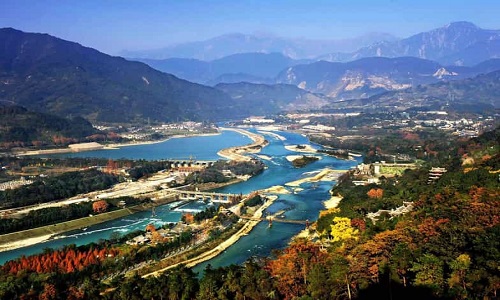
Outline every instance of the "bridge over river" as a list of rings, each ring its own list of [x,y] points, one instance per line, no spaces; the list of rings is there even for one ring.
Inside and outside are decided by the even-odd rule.
[[[166,194],[174,194],[177,200],[185,200],[189,201],[202,200],[206,200],[210,201],[214,203],[223,203],[230,204],[236,201],[240,200],[242,195],[238,194],[224,193],[208,192],[192,191],[173,189],[163,189],[162,192]]]
[[[306,225],[307,228],[309,224],[309,220],[296,220],[280,218],[270,217],[254,218],[252,217],[240,216],[240,218],[248,220],[259,221],[269,221],[270,224],[272,224],[272,222],[287,223],[298,224],[302,224]]]

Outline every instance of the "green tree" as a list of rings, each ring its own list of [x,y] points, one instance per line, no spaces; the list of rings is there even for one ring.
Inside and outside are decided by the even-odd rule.
[[[437,257],[431,254],[425,254],[417,259],[410,270],[416,273],[414,283],[418,286],[422,286],[430,288],[437,294],[441,292],[444,281],[443,267],[444,265],[442,261]]]
[[[454,260],[449,264],[452,271],[448,280],[449,287],[454,290],[457,295],[464,299],[467,298],[467,286],[466,279],[471,263],[471,257],[467,254],[461,254]]]

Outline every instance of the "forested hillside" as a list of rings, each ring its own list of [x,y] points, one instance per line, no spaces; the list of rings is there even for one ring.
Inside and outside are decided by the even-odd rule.
[[[230,98],[218,90],[179,79],[175,76],[157,71],[142,63],[128,61],[122,58],[109,56],[96,50],[44,34],[27,33],[10,28],[0,29],[0,40],[4,43],[0,50],[0,80],[4,83],[0,92],[0,99],[9,101],[33,110],[64,116],[70,115],[83,117],[93,122],[143,122],[147,120],[167,121],[213,119],[219,117],[219,113],[230,108]]]
[[[62,145],[86,141],[95,141],[107,138],[106,133],[100,131],[92,127],[92,124],[80,117],[63,118],[52,115],[36,112],[32,112],[22,107],[10,105],[4,105],[0,104],[0,148],[8,149],[14,147]]]

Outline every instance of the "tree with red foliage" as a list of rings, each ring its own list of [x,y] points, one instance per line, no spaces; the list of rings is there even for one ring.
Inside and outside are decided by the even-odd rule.
[[[277,259],[269,262],[267,266],[268,270],[275,279],[280,292],[284,297],[284,299],[291,299],[299,297],[306,294],[308,281],[307,280],[308,273],[309,273],[315,264],[324,264],[328,259],[328,253],[321,251],[319,246],[307,240],[300,239],[294,242],[279,255]]]
[[[92,206],[95,213],[102,213],[107,211],[108,207],[108,203],[104,200],[98,200],[100,201],[95,201]]]
[[[47,273],[59,271],[65,273],[71,273],[82,269],[91,264],[95,264],[103,260],[109,256],[114,256],[119,252],[115,249],[110,249],[106,248],[100,249],[90,249],[87,251],[80,251],[66,248],[66,249],[54,251],[50,253],[44,253],[27,257],[23,256],[19,259],[6,262],[2,268],[4,272],[15,275],[20,271],[24,271],[40,273]]]
[[[44,286],[44,288],[43,292],[39,295],[39,299],[42,300],[46,300],[57,299],[57,291],[54,285],[46,283]]]
[[[371,188],[367,193],[368,196],[373,199],[381,199],[383,196],[383,189],[377,188]]]

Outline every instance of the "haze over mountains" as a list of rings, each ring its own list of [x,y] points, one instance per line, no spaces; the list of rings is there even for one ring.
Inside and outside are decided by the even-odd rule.
[[[261,36],[257,35],[233,34],[225,35],[204,41],[187,43],[155,50],[137,51],[125,51],[121,53],[123,57],[149,59],[185,58],[211,61],[235,54],[248,53],[280,53],[292,59],[300,59],[321,60],[345,62],[367,57],[394,57],[409,56],[436,61],[444,65],[460,65],[471,66],[491,58],[500,58],[500,30],[490,29],[483,29],[469,22],[461,21],[451,23],[436,29],[416,34],[406,38],[398,39],[388,34],[373,33],[360,37],[347,40],[341,40],[319,41],[303,39],[288,39],[265,35]]]
[[[306,60],[295,60],[283,55],[279,53],[242,53],[240,54],[235,54],[211,61],[204,61],[195,59],[179,58],[172,58],[163,60],[145,59],[136,59],[143,62],[160,71],[173,74],[181,78],[194,82],[203,84],[214,85],[221,82],[227,83],[232,82],[249,81],[255,83],[273,83],[276,75],[285,68],[303,63],[310,62]]]
[[[344,51],[342,52],[354,51],[364,46],[370,45],[376,42],[387,41],[394,41],[398,39],[390,34],[373,32],[362,36],[349,39],[315,40],[304,38],[294,39],[279,37],[267,34],[248,34],[236,33],[223,35],[203,41],[189,42],[157,49],[138,51],[122,51],[119,55],[132,58],[162,59],[173,58],[188,58],[209,61],[218,59],[232,54],[258,52],[259,53],[280,53],[294,59],[312,59],[323,54],[335,51]]]
[[[423,32],[397,41],[383,41],[360,49],[351,53],[336,53],[320,57],[322,59],[333,61],[347,61],[367,57],[381,56],[382,57],[392,57],[411,56],[426,59],[433,60],[445,65],[463,65],[470,66],[491,58],[500,58],[500,30],[495,30],[483,29],[469,22],[455,22],[427,32]]]
[[[453,80],[473,76],[498,69],[498,61],[484,61],[500,57],[500,30],[488,30],[482,29],[469,22],[456,22],[427,32],[420,33],[404,39],[378,42],[350,53],[336,53],[318,57],[338,64],[329,64],[316,59],[298,60],[284,55],[286,48],[273,48],[276,53],[240,53],[209,61],[204,61],[191,58],[171,58],[163,60],[147,59],[137,59],[157,69],[190,81],[213,86],[219,83],[230,83],[247,82],[263,84],[285,83],[296,85],[315,93],[323,93],[328,96],[340,99],[349,99],[359,97],[367,97],[385,90],[396,90],[409,87],[413,85],[432,83],[442,80]],[[255,48],[245,48],[246,43],[241,43],[239,50],[225,49],[233,51],[251,51]],[[212,39],[209,49],[216,48],[217,39]],[[381,57],[393,58],[408,57],[405,59],[385,60]],[[221,47],[227,40],[222,38]],[[483,65],[482,69],[475,64]],[[197,50],[203,51],[204,47]],[[457,67],[464,64],[463,68]]]
[[[240,53],[209,61],[180,58],[161,60],[142,59],[158,71],[145,64],[107,55],[96,50],[44,34],[26,33],[10,28],[0,29],[0,101],[22,106],[30,110],[65,117],[83,117],[91,122],[124,123],[142,123],[149,121],[170,122],[188,120],[222,120],[290,111],[319,109],[323,107],[345,108],[350,105],[359,109],[372,106],[404,108],[415,106],[437,106],[453,103],[481,103],[480,107],[487,109],[498,106],[498,73],[489,73],[500,69],[500,59],[495,59],[498,55],[498,30],[481,30],[470,23],[459,22],[396,42],[378,43],[379,47],[391,48],[393,52],[381,52],[379,57],[368,57],[346,62],[335,62],[293,59],[280,53]],[[483,62],[470,66],[457,66],[413,56],[418,54],[441,59],[474,53],[475,60],[460,59],[469,62],[484,58]],[[385,53],[389,55],[405,54],[410,56],[389,58],[380,56]],[[368,56],[372,47],[361,48]]]

